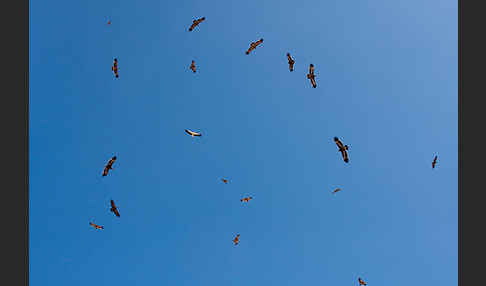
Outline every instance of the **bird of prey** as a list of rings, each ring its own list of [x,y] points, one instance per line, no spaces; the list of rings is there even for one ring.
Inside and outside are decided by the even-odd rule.
[[[310,64],[309,69],[309,74],[307,74],[307,78],[310,79],[311,83],[314,89],[317,85],[315,79],[314,68],[313,64]]]
[[[235,246],[236,245],[240,242],[239,241],[240,234],[237,234],[233,241]]]
[[[242,202],[248,202],[253,198],[251,197],[246,197],[244,198],[239,200]]]
[[[93,223],[92,222],[88,223],[90,224],[90,226],[94,227],[96,229],[100,229],[100,230],[104,229],[104,227]]]
[[[348,146],[343,144],[337,137],[334,137],[334,140],[339,149],[339,152],[341,152],[343,157],[344,162],[348,163],[349,161],[348,154],[347,149],[348,151]]]
[[[191,31],[202,22],[205,20],[205,17],[202,17],[202,18],[194,20],[193,21],[192,25],[190,26],[189,31]]]
[[[102,176],[107,176],[109,171],[113,169],[112,166],[115,161],[116,161],[117,157],[115,156],[113,157],[112,157],[104,168]]]
[[[185,132],[193,137],[195,136],[199,137],[203,135],[200,133],[194,132],[190,130],[187,130],[186,128]]]
[[[118,62],[116,58],[115,57],[114,62],[112,67],[112,71],[114,72],[116,78],[120,77],[119,76],[118,71]]]
[[[432,163],[432,168],[435,168],[435,166],[437,162],[437,156],[435,156]]]
[[[287,53],[287,55],[289,67],[290,72],[292,72],[294,68],[294,64],[295,62],[292,58],[290,54],[291,53]]]
[[[335,189],[333,192],[332,190],[332,194],[334,194],[342,190],[339,188]]]
[[[358,278],[359,285],[367,285],[367,283],[360,278]]]
[[[193,59],[192,62],[190,66],[190,69],[195,73],[196,73],[196,69],[195,62]]]
[[[249,49],[245,52],[246,54],[247,55],[259,45],[263,42],[263,38],[255,42],[253,42],[251,43]]]
[[[110,211],[114,213],[117,217],[121,217],[120,216],[119,212],[113,200],[111,200],[111,207]]]
[[[228,182],[228,180],[223,178],[224,179],[221,179],[223,183],[227,184]]]

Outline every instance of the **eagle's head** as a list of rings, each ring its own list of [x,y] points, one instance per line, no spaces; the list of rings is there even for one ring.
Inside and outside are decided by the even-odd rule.
[[[334,141],[338,142],[337,141],[339,140],[338,137],[334,137]]]
[[[114,156],[113,159],[116,160],[117,158],[117,156]]]

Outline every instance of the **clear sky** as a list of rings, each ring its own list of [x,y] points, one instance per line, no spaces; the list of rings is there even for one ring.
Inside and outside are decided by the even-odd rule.
[[[458,147],[457,100],[457,0],[399,0],[203,1],[70,1],[48,0],[30,2],[30,282],[32,286],[99,285],[255,286],[280,285],[356,285],[360,276],[371,286],[457,285],[457,182]],[[349,148],[350,163],[345,165],[332,138],[337,135]],[[108,177],[101,177],[102,168],[113,155],[119,157]],[[306,76],[310,62],[314,64],[318,87],[314,90]],[[251,55],[244,55],[251,41],[265,40]],[[193,32],[187,32],[193,18],[207,17]],[[120,219],[109,212],[110,198],[119,205]],[[286,56],[289,51],[296,61],[294,73],[289,72]],[[119,78],[115,80],[111,68],[115,56],[119,61]],[[183,129],[203,132],[202,138],[190,138]],[[87,224],[91,221],[106,227],[98,232]],[[193,58],[198,68],[196,75],[188,69]],[[238,200],[248,195],[255,198],[246,205]],[[237,233],[241,234],[239,246],[234,246],[232,240]],[[439,156],[436,170],[430,167],[435,154]],[[342,191],[332,196],[331,191],[339,187]],[[231,181],[226,185],[219,180],[224,177]]]

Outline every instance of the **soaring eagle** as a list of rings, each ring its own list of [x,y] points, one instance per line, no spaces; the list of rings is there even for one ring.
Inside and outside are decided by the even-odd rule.
[[[205,20],[205,17],[202,17],[202,18],[194,20],[193,21],[192,25],[190,26],[189,31],[191,31],[202,22]]]
[[[228,182],[228,180],[223,178],[224,179],[221,179],[223,183],[227,184]]]
[[[190,69],[195,73],[196,73],[196,69],[195,62],[193,59],[192,62],[190,66]]]
[[[309,70],[309,74],[307,74],[307,78],[310,79],[311,83],[314,89],[317,85],[315,79],[314,68],[313,64],[310,64]]]
[[[116,57],[114,60],[114,62],[112,67],[112,71],[114,72],[116,78],[120,77],[119,76],[118,71],[118,61]]]
[[[251,43],[249,49],[245,52],[247,56],[251,51],[252,51],[259,45],[263,42],[263,38],[255,42],[253,42]]]
[[[195,136],[199,137],[203,135],[200,133],[194,132],[190,130],[187,130],[186,128],[185,132],[193,137]]]
[[[342,190],[339,188],[338,188],[333,191],[331,192],[334,194]]]
[[[113,200],[111,200],[111,207],[110,211],[114,213],[117,217],[121,217],[120,216],[119,212]]]
[[[115,161],[116,161],[117,157],[115,156],[113,157],[112,157],[104,168],[102,176],[107,176],[109,171],[113,169],[112,166]]]
[[[367,285],[367,283],[360,278],[358,278],[359,285]]]
[[[90,224],[90,226],[94,227],[96,229],[100,229],[100,230],[104,229],[104,227],[93,223],[92,222],[88,223]]]
[[[343,144],[337,137],[334,137],[334,140],[339,149],[339,152],[341,152],[344,160],[344,162],[348,163],[349,161],[348,154],[347,149],[348,151],[348,146]]]
[[[292,72],[294,68],[294,64],[295,62],[292,58],[290,54],[291,53],[287,53],[287,55],[289,67],[290,72]]]
[[[435,168],[435,166],[437,162],[437,156],[435,156],[432,163],[432,168]]]
[[[252,199],[251,195],[250,197],[246,197],[242,199],[239,200],[242,202],[248,202]]]
[[[236,245],[240,242],[239,241],[240,234],[237,234],[233,241],[235,246]]]

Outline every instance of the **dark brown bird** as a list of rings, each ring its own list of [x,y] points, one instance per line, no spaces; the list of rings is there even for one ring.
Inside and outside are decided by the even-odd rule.
[[[313,64],[310,64],[309,70],[309,74],[307,74],[307,78],[310,79],[311,83],[314,89],[317,85],[315,79],[314,68]]]
[[[251,51],[252,51],[259,45],[263,42],[263,38],[255,42],[253,42],[251,43],[249,49],[245,52],[247,56]]]
[[[253,198],[251,197],[246,197],[244,198],[239,200],[242,202],[248,202]]]
[[[287,53],[287,55],[289,67],[290,72],[292,72],[294,68],[294,64],[295,62],[292,58],[290,54],[291,53]]]
[[[193,59],[192,62],[190,66],[190,69],[195,73],[196,73],[196,69],[195,62]]]
[[[233,241],[235,246],[236,245],[240,242],[239,241],[240,234],[237,234]]]
[[[205,20],[205,17],[202,17],[202,18],[194,20],[193,21],[192,25],[190,26],[189,31],[193,31],[193,29]]]
[[[113,169],[112,166],[115,161],[116,161],[117,157],[115,156],[113,157],[112,157],[104,168],[102,176],[107,176],[109,171]]]
[[[112,67],[112,71],[114,72],[116,78],[120,77],[119,76],[118,71],[118,62],[116,58],[115,57],[114,62]]]
[[[335,189],[333,192],[332,190],[332,194],[334,194],[342,190],[339,188]]]
[[[104,227],[93,223],[92,222],[88,223],[91,224],[89,225],[95,228],[95,229],[99,229],[100,230],[104,229]]]
[[[121,217],[120,216],[119,212],[113,200],[111,200],[111,207],[110,211],[114,213],[117,217]]]
[[[437,158],[439,157],[435,156],[432,163],[432,169],[433,167],[434,169],[437,162]]]
[[[344,162],[348,163],[349,161],[348,154],[347,149],[348,151],[348,146],[343,144],[337,137],[334,137],[334,140],[339,149],[339,152],[341,152],[343,157]]]
[[[221,179],[223,183],[227,184],[228,182],[229,181],[225,179]]]
[[[360,278],[358,278],[359,285],[367,285],[367,283]]]

